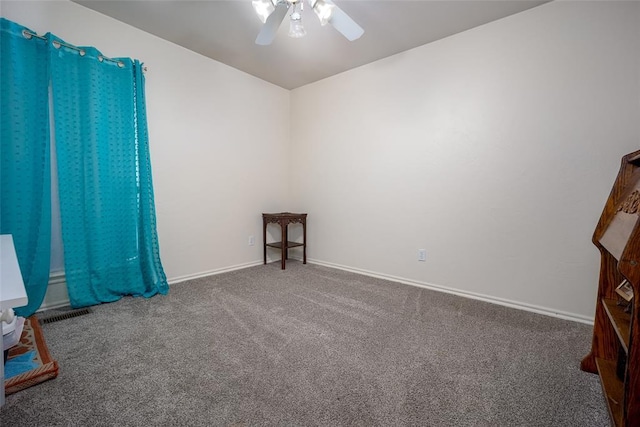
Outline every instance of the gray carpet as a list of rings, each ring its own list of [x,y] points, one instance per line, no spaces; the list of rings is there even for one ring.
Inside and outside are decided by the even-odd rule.
[[[0,413],[2,426],[88,426],[171,425],[188,426],[603,426],[610,425],[597,376],[579,371],[579,360],[588,352],[592,329],[588,326],[341,271],[292,261],[284,272],[274,263],[173,285],[168,296],[149,298],[125,298],[118,302],[94,307],[91,314],[42,325],[51,354],[60,365],[59,378],[8,396]]]

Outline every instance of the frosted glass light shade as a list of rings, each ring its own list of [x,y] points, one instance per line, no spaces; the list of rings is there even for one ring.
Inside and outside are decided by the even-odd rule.
[[[260,20],[264,23],[268,17],[275,9],[274,5],[272,0],[253,0],[252,3],[254,9]]]
[[[314,11],[318,17],[322,26],[326,25],[330,20],[333,14],[333,10],[335,5],[328,3],[323,0],[317,0],[311,4]]]
[[[290,22],[290,26],[288,36],[294,38],[300,38],[306,36],[306,31],[303,25],[301,20],[301,16],[297,11],[291,14]]]

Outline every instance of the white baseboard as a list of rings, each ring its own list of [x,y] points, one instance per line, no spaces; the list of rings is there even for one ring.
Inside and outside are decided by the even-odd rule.
[[[593,318],[573,313],[556,310],[549,308],[520,302],[466,291],[433,284],[380,273],[341,265],[314,259],[307,258],[307,262],[310,263],[351,272],[423,288],[442,292],[491,303],[517,309],[577,322],[592,325],[595,323]]]
[[[263,264],[263,260],[240,264],[232,266],[211,270],[193,274],[175,277],[167,280],[170,285],[190,280],[210,276],[224,273],[228,272],[247,268]]]
[[[43,302],[37,312],[69,306],[70,302],[66,285],[65,276],[63,272],[55,272],[50,275],[47,291]],[[241,264],[184,276],[175,277],[167,280],[168,284],[171,285],[185,281],[242,269],[251,267],[262,264],[262,261],[255,261],[247,263]]]
[[[590,317],[506,299],[461,290],[433,284],[351,267],[315,259],[308,258],[306,262],[319,265],[405,284],[456,295],[522,310],[586,324],[593,325],[594,319]],[[43,303],[38,311],[63,307],[69,305],[69,301],[64,274],[61,272],[50,275],[48,288]],[[190,280],[224,273],[260,265],[264,262],[260,260],[188,275],[180,276],[168,279],[168,284],[171,285]],[[296,256],[290,259],[298,259]]]
[[[65,276],[63,272],[55,272],[50,274],[47,290],[43,302],[37,311],[39,312],[51,309],[61,308],[59,307],[69,306],[70,303],[66,285]]]

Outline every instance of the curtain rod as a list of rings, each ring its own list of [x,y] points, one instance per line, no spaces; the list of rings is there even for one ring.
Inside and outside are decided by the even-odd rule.
[[[62,42],[55,40],[52,43],[55,48],[58,49],[62,46],[75,50],[79,52],[80,56],[84,56],[86,52],[82,49],[78,47]],[[98,59],[101,63],[105,60],[115,63],[121,68],[123,68],[125,64],[122,61],[114,59],[102,55],[98,55]],[[48,40],[47,37],[39,35],[23,29],[22,34],[26,39],[30,39],[34,37],[44,40]],[[143,72],[147,72],[147,67],[143,65]]]

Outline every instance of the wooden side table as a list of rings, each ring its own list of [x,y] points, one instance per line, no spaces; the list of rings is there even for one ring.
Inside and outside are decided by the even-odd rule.
[[[297,213],[283,212],[281,213],[263,213],[263,233],[264,255],[264,264],[267,264],[267,247],[277,248],[281,250],[281,269],[285,270],[285,262],[288,257],[288,248],[303,246],[303,264],[306,264],[306,213]],[[293,223],[298,223],[302,224],[303,230],[303,240],[301,243],[288,241],[288,225]],[[279,224],[281,228],[281,241],[277,242],[267,243],[267,225],[271,223]]]

